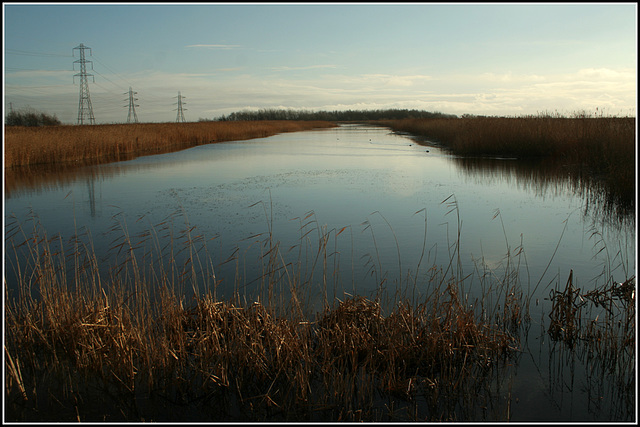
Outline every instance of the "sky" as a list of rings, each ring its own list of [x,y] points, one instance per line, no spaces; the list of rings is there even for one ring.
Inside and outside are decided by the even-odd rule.
[[[307,111],[414,109],[458,115],[520,116],[547,113],[570,115],[579,112],[620,116],[636,115],[637,100],[637,4],[629,3],[200,3],[15,3],[3,3],[4,111],[32,109],[54,115],[64,123],[77,123],[81,86],[79,45],[85,46],[89,94],[96,123],[124,123],[129,116],[129,87],[135,94],[135,112],[140,122],[171,122],[177,120],[179,93],[186,121],[213,119],[235,112],[282,108]]]

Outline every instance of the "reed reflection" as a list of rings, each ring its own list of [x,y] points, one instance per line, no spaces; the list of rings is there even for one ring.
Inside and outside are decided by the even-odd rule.
[[[553,307],[549,315],[550,323],[548,329],[551,347],[549,353],[549,390],[552,400],[562,403],[564,398],[569,398],[578,387],[588,395],[583,402],[583,408],[578,408],[584,420],[633,420],[635,393],[635,276],[621,283],[610,281],[588,292],[583,291],[574,284],[572,271],[564,288],[552,290],[549,297]]]
[[[151,169],[158,166],[151,164],[138,164],[115,163],[99,166],[55,165],[57,164],[30,166],[5,169],[5,181],[4,186],[5,198],[17,197],[68,188],[71,184],[84,181],[95,182],[123,175],[135,169]]]
[[[635,200],[628,195],[633,193],[624,192],[614,184],[601,181],[584,173],[579,173],[577,169],[569,165],[565,165],[544,160],[526,160],[520,159],[451,157],[458,170],[480,182],[488,183],[495,182],[506,182],[541,197],[550,196],[557,196],[569,193],[574,194],[584,200],[583,214],[592,216],[612,225],[620,223],[633,225],[634,221]]]

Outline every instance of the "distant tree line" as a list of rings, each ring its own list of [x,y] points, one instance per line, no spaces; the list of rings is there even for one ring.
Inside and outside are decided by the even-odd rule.
[[[453,118],[457,116],[436,112],[431,112],[419,110],[399,109],[373,110],[318,111],[309,111],[282,109],[261,109],[256,111],[247,111],[233,112],[226,116],[222,116],[216,120],[223,121],[245,121],[268,120],[291,120],[302,121],[311,120],[334,121],[353,121],[376,120],[385,120],[415,118]],[[203,118],[199,121],[205,121]]]
[[[28,109],[23,111],[17,111],[13,110],[8,113],[5,120],[5,126],[27,126],[31,127],[60,125],[61,121],[57,118],[55,114],[53,116],[40,112],[38,112],[32,109]]]

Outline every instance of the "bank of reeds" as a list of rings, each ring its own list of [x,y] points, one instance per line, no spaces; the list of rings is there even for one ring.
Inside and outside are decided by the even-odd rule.
[[[636,186],[635,164],[636,156],[636,120],[632,117],[614,117],[594,116],[583,112],[567,117],[556,114],[541,114],[536,116],[514,117],[474,117],[388,120],[377,122],[394,130],[407,132],[450,149],[455,154],[469,157],[473,156],[527,159],[536,159],[548,166],[553,165],[577,182],[588,182],[605,187],[613,203],[620,205],[626,210],[632,212],[635,206]]]
[[[169,152],[209,143],[266,137],[280,133],[335,126],[333,123],[317,121],[284,121],[209,122],[121,124],[80,126],[71,125],[36,127],[10,126],[5,127],[5,139],[4,154],[5,168],[49,164],[94,164],[131,159],[138,156]]]
[[[317,251],[311,257],[322,270],[312,276],[295,269],[307,269],[287,260],[269,232],[261,242],[264,273],[259,293],[250,295],[237,288],[233,295],[218,297],[214,262],[203,252],[203,240],[188,223],[166,244],[155,227],[138,237],[129,236],[125,226],[112,244],[119,257],[107,274],[102,275],[89,238],[79,236],[68,242],[60,236],[48,237],[34,215],[31,229],[26,229],[15,217],[8,225],[6,245],[16,256],[8,256],[7,266],[15,272],[11,283],[5,282],[5,364],[6,368],[5,405],[7,421],[281,421],[452,420],[509,420],[509,407],[499,387],[519,346],[518,326],[523,320],[523,304],[517,280],[501,281],[490,291],[505,298],[470,301],[456,269],[429,268],[421,297],[406,298],[402,290],[388,298],[383,291],[369,296],[343,294],[335,299],[328,298],[327,282],[330,277],[331,238],[337,238],[340,232],[320,230],[317,243],[306,232],[299,243]],[[320,287],[324,298],[319,310],[313,309],[307,294]]]

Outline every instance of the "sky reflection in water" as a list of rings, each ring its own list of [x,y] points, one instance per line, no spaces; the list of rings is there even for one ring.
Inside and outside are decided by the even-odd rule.
[[[416,270],[424,245],[426,249],[424,269],[432,264],[447,265],[450,245],[457,239],[458,215],[461,222],[461,259],[466,273],[471,273],[479,259],[491,268],[499,268],[508,252],[523,244],[527,260],[522,280],[531,286],[565,280],[572,268],[579,286],[585,286],[601,273],[605,259],[596,238],[590,238],[594,229],[605,236],[611,255],[621,251],[626,259],[636,259],[629,229],[610,228],[583,214],[584,201],[556,179],[526,179],[527,172],[517,174],[512,160],[476,161],[456,159],[435,148],[416,144],[412,139],[391,133],[388,129],[361,125],[345,125],[338,128],[278,135],[262,139],[206,145],[174,153],[143,157],[129,161],[79,169],[59,178],[26,186],[15,180],[5,194],[5,222],[11,213],[21,219],[31,208],[51,235],[59,232],[66,238],[86,227],[90,231],[98,254],[106,254],[111,239],[100,237],[114,224],[114,217],[125,222],[132,235],[163,221],[174,212],[179,212],[208,240],[216,264],[225,260],[238,247],[251,246],[248,237],[267,232],[273,220],[274,238],[286,249],[298,243],[302,225],[314,220],[313,227],[336,232],[346,226],[335,247],[339,252],[345,291],[351,292],[354,284],[365,294],[377,288],[366,257],[373,255],[391,285],[397,286],[398,279]],[[230,284],[236,271],[219,269],[216,273]],[[425,214],[427,218],[427,240],[424,244]],[[457,202],[458,211],[451,211],[453,199]],[[617,280],[625,280],[622,270]]]
[[[33,211],[50,237],[59,233],[66,239],[88,233],[105,273],[115,264],[113,249],[124,229],[133,237],[150,230],[161,246],[171,240],[178,248],[188,227],[195,226],[191,236],[203,236],[220,284],[215,290],[218,298],[230,297],[235,290],[254,298],[261,289],[262,264],[257,260],[269,247],[262,246],[271,227],[290,272],[300,260],[305,295],[307,307],[320,310],[323,298],[344,297],[343,292],[372,296],[382,279],[390,297],[400,288],[419,298],[429,292],[428,270],[433,264],[446,269],[460,224],[460,258],[463,275],[474,275],[486,266],[502,278],[507,252],[514,256],[521,244],[525,251],[518,272],[524,293],[537,289],[531,308],[532,322],[544,323],[550,287],[563,286],[572,268],[575,286],[586,289],[602,282],[601,272],[608,266],[623,265],[612,272],[618,282],[635,273],[635,225],[619,225],[584,213],[585,203],[565,182],[539,172],[542,168],[508,160],[459,159],[379,127],[347,125],[340,128],[278,135],[268,138],[208,145],[168,154],[144,157],[119,163],[56,172],[25,174],[22,178],[8,173],[5,191],[5,222],[10,229],[16,218],[29,231],[28,218]],[[590,388],[578,391],[588,395],[579,399],[572,390],[565,390],[563,384],[590,378],[585,373],[550,374],[566,361],[529,357],[550,343],[534,335],[527,340],[532,353],[522,352],[512,393],[522,399],[512,421],[599,419],[622,404],[624,419],[628,409],[611,391],[595,416],[584,403],[592,399]],[[321,235],[331,235],[327,249],[328,276],[310,268]],[[475,281],[464,280],[467,292],[481,292]],[[555,404],[570,396],[571,404]],[[233,254],[237,261],[225,263]],[[604,241],[608,250],[600,251]],[[13,282],[8,271],[7,284]]]

